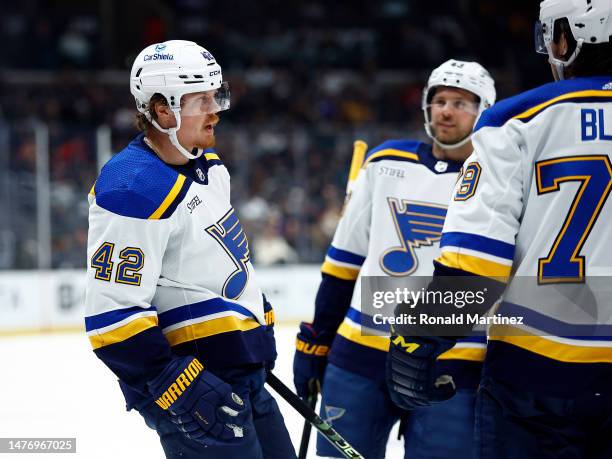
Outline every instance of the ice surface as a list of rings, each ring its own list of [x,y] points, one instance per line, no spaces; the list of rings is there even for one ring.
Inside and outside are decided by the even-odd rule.
[[[164,458],[156,433],[147,427],[137,412],[126,412],[123,398],[113,374],[96,358],[84,333],[70,333],[0,338],[0,363],[2,367],[2,382],[0,386],[0,437],[77,437],[77,454],[3,454],[2,458],[14,457],[23,459],[49,457],[101,459]],[[279,355],[274,373],[292,388],[292,359],[297,326],[282,325],[275,328]],[[302,418],[282,400],[278,400],[294,445],[298,448],[303,424]],[[392,459],[403,458],[403,449],[393,431],[386,456]],[[308,457],[314,459],[314,428]]]

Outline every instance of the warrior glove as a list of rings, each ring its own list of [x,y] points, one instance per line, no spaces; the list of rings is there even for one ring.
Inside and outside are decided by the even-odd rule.
[[[169,363],[159,376],[148,383],[149,389],[154,398],[157,405],[168,413],[172,422],[190,439],[206,445],[227,445],[239,442],[244,435],[243,426],[248,415],[246,403],[236,394],[232,392],[231,386],[204,369],[203,365],[194,357],[185,357],[176,359]]]

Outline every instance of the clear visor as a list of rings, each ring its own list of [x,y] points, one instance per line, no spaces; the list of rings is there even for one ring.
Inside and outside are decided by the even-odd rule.
[[[181,116],[198,116],[216,113],[230,108],[230,94],[228,82],[222,82],[221,87],[215,90],[193,93],[185,94],[181,99]]]
[[[448,109],[457,112],[463,112],[468,113],[474,115],[478,115],[478,104],[474,102],[469,101],[462,99],[434,99],[431,103],[426,105],[427,110],[430,114],[435,111],[442,111]]]
[[[537,53],[544,54],[548,54],[548,50],[547,50],[544,38],[545,26],[540,20],[535,22],[534,31],[534,39],[535,49]]]

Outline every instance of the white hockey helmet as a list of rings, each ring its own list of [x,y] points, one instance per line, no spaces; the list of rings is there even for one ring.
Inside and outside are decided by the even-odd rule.
[[[555,66],[560,79],[564,79],[564,69],[575,61],[584,44],[610,43],[612,35],[612,0],[545,0],[540,3],[540,15],[535,27],[535,36],[536,52],[548,54],[550,63]],[[571,56],[565,61],[554,57],[550,47],[553,41],[555,21],[563,18],[567,18],[571,32],[577,44],[575,49]]]
[[[470,139],[470,134],[456,144],[443,144],[437,140],[431,128],[431,123],[429,110],[428,106],[432,99],[436,88],[442,86],[460,88],[475,94],[479,99],[477,117],[487,108],[493,105],[496,99],[496,92],[493,80],[489,73],[483,66],[476,62],[470,62],[451,59],[447,61],[432,71],[427,84],[423,91],[422,104],[425,120],[425,130],[428,136],[437,144],[443,148],[449,149],[458,148],[467,143]]]
[[[222,81],[222,75],[221,68],[211,53],[194,42],[182,40],[173,40],[147,46],[136,58],[133,64],[130,77],[130,90],[136,101],[138,111],[144,114],[156,129],[167,134],[175,147],[188,159],[195,159],[202,155],[203,150],[199,149],[195,152],[190,152],[181,145],[177,138],[177,132],[181,126],[181,99],[185,94],[215,90],[214,103],[209,105],[204,112],[190,114],[214,113],[228,109],[230,105],[229,90],[227,83]],[[176,118],[176,127],[164,129],[151,116],[149,109],[149,103],[152,96],[157,93],[163,95]]]

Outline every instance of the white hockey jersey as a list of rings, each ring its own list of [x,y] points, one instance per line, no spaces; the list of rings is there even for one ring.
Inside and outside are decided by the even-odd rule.
[[[504,316],[521,317],[524,324],[492,326],[490,330],[490,343],[487,360],[503,378],[516,378],[518,364],[525,380],[530,379],[532,386],[539,377],[525,370],[525,362],[530,361],[551,379],[563,380],[570,387],[565,369],[579,374],[579,382],[598,379],[586,364],[594,364],[598,369],[612,362],[612,289],[601,276],[612,274],[612,207],[608,199],[612,183],[612,77],[576,79],[551,83],[498,103],[482,115],[473,135],[474,153],[466,162],[465,172],[449,208],[441,243],[442,253],[438,261],[447,266],[483,276],[505,279],[509,283],[498,312]],[[571,369],[564,364],[582,364]]]
[[[141,387],[145,379],[155,373],[167,353],[197,356],[210,369],[262,362],[274,356],[274,342],[266,324],[271,322],[271,311],[264,311],[264,301],[250,262],[248,242],[230,200],[230,176],[215,152],[207,151],[203,157],[184,166],[168,166],[147,146],[141,134],[124,150],[111,159],[104,167],[90,194],[88,257],[86,300],[86,330],[96,354],[127,384]],[[158,349],[157,356],[147,349]]]
[[[461,163],[440,161],[433,156],[431,145],[407,140],[392,140],[384,143],[368,152],[363,167],[351,189],[351,193],[322,267],[322,272],[340,279],[356,280],[350,307],[333,343],[329,358],[330,362],[359,373],[380,373],[389,347],[389,338],[375,329],[368,329],[373,319],[361,310],[360,280],[362,276],[404,276],[415,275],[430,276],[433,271],[433,261],[439,254],[439,242],[447,208]],[[461,359],[479,362],[484,359],[485,344],[483,338],[465,340],[440,358],[445,359]]]

